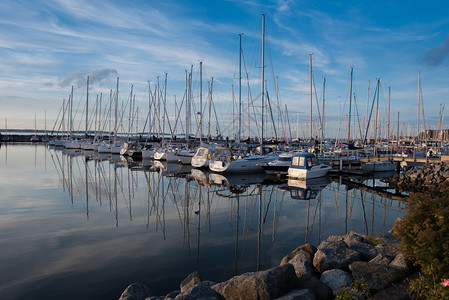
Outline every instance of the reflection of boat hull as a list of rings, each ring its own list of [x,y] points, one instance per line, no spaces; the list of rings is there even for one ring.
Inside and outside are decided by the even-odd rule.
[[[191,169],[191,174],[194,179],[199,186],[203,188],[205,188],[210,187],[208,177],[204,172],[198,169]]]
[[[243,174],[223,175],[215,173],[211,173],[209,176],[209,181],[211,184],[228,186],[229,185],[248,185],[262,183],[266,177],[266,173]]]
[[[388,172],[396,170],[396,165],[394,162],[390,161],[377,161],[375,162],[370,162],[362,165],[362,167],[363,171],[370,172]]]
[[[290,194],[293,199],[306,200],[312,199],[317,197],[320,191],[324,189],[330,182],[329,177],[319,177],[321,178],[307,179],[308,180],[289,179],[287,183],[290,191]]]

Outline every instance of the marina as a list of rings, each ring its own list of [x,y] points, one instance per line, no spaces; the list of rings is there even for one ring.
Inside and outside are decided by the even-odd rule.
[[[175,289],[185,276],[194,271],[200,272],[204,277],[218,282],[237,274],[267,269],[278,264],[284,255],[303,243],[317,245],[331,235],[339,235],[354,231],[367,234],[388,231],[396,219],[406,213],[405,204],[388,189],[381,176],[345,179],[337,177],[305,181],[269,176],[262,171],[249,174],[221,174],[180,164],[149,160],[133,161],[122,156],[89,151],[50,147],[45,144],[4,144],[0,148],[0,175],[10,179],[1,183],[1,242],[5,246],[0,257],[0,267],[5,271],[0,277],[2,295],[10,295],[4,299],[31,298],[65,299],[94,298],[117,298],[129,282],[142,282],[148,285],[155,294],[163,294]],[[75,291],[69,296],[63,293],[68,289]]]

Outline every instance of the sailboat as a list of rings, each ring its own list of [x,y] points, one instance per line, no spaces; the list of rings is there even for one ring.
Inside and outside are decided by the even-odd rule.
[[[34,136],[32,136],[30,140],[32,143],[39,142],[40,142],[40,139],[37,135],[37,131],[36,118],[36,114],[35,117],[35,132]]]
[[[260,153],[262,155],[251,155],[247,156],[239,155],[240,156],[233,155],[225,156],[226,160],[211,159],[209,163],[209,169],[215,172],[219,172],[221,173],[226,172],[247,173],[252,172],[263,171],[261,164],[265,163],[272,160],[276,159],[276,156],[267,156],[263,155],[264,153],[263,140],[264,136],[263,131],[264,123],[263,118],[264,96],[265,92],[264,85],[264,68],[265,28],[265,14],[262,14],[262,78],[261,99],[262,103],[261,108],[262,108],[261,117],[262,118],[261,122]],[[239,54],[241,57],[241,49],[239,49]],[[238,126],[240,127],[240,121]],[[240,128],[239,129],[239,135],[240,133]],[[238,138],[240,141],[240,136]]]

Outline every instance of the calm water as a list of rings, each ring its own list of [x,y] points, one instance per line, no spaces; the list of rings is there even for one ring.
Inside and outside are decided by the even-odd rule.
[[[133,164],[112,156],[94,157],[94,153],[72,152],[48,148],[43,145],[0,145],[0,293],[2,299],[117,299],[125,288],[132,282],[146,283],[157,296],[179,289],[179,283],[192,271],[199,271],[203,279],[219,282],[241,273],[265,269],[278,265],[282,257],[298,246],[308,242],[316,246],[330,235],[341,235],[351,231],[370,233],[389,230],[395,219],[405,214],[405,203],[385,198],[326,179],[307,183],[307,191],[301,182],[271,180],[262,174],[225,177],[171,164],[148,162]],[[365,180],[367,184],[384,185],[382,180]]]

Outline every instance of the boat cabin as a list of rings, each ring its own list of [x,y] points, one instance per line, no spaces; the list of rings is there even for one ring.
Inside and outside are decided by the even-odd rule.
[[[312,153],[301,153],[292,157],[291,168],[300,169],[309,169],[318,164],[316,156]]]

